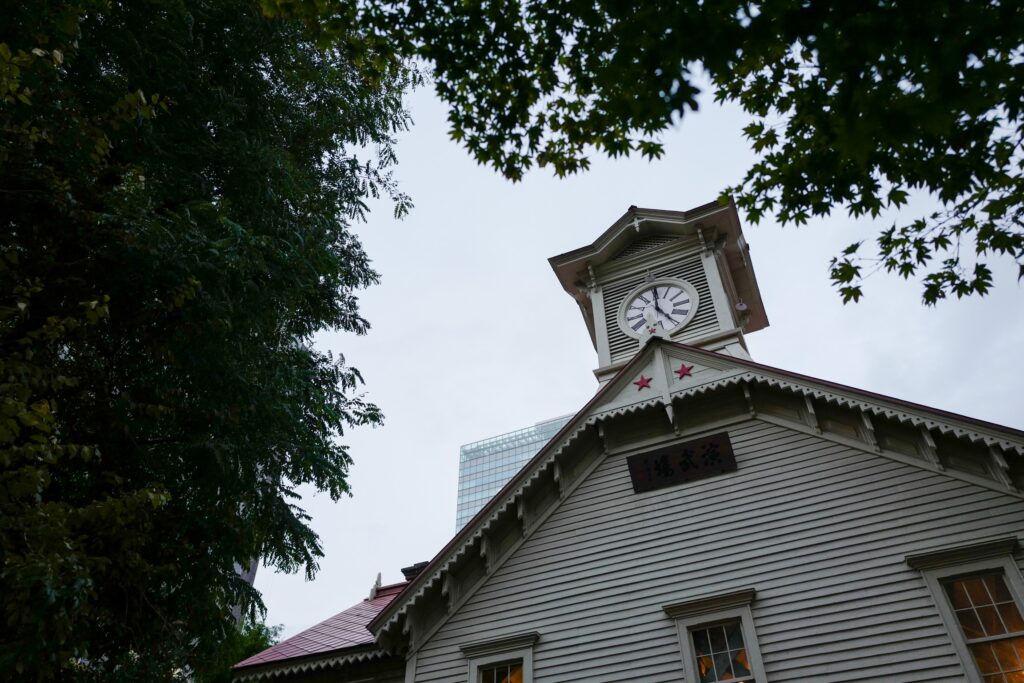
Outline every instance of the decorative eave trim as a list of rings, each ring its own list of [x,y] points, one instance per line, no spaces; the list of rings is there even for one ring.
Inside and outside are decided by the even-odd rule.
[[[914,426],[923,426],[939,433],[953,436],[989,446],[998,446],[1004,450],[1024,455],[1024,442],[1013,441],[963,425],[957,425],[948,420],[932,418],[903,409],[853,397],[756,372],[745,372],[670,393],[673,398],[683,398],[707,393],[723,387],[740,385],[749,382],[782,389],[808,397],[820,399],[835,405],[852,408],[874,415],[893,419]],[[591,420],[604,418],[606,414],[595,414]],[[616,414],[620,411],[610,411],[607,415]]]
[[[323,671],[349,664],[387,658],[389,655],[374,645],[370,645],[356,651],[329,653],[323,656],[314,656],[296,661],[287,659],[235,670],[232,675],[232,680],[240,683],[254,681],[277,679],[293,675]]]
[[[950,546],[908,554],[904,558],[907,564],[913,569],[920,570],[937,568],[960,564],[978,560],[1010,556],[1017,550],[1018,540],[1016,536],[1010,536],[967,544]]]
[[[716,200],[685,211],[676,211],[636,207],[632,207],[616,220],[599,236],[591,244],[548,258],[549,263],[555,268],[601,254],[629,225],[630,221],[634,216],[667,222],[690,223],[715,213],[733,208],[733,203],[723,204]]]
[[[878,416],[893,419],[916,427],[923,426],[939,433],[965,439],[972,442],[1000,448],[1024,456],[1024,442],[1013,441],[946,420],[931,418],[902,409],[844,395],[818,387],[814,387],[759,373],[749,371],[731,375],[698,385],[669,392],[672,399],[689,397],[709,393],[728,386],[739,386],[745,383],[753,383],[786,390],[800,395],[818,399],[837,406],[848,407]],[[649,399],[593,414],[580,424],[578,428],[596,424],[602,420],[632,413],[656,405],[662,405],[666,403],[661,396],[653,396]]]
[[[476,641],[459,646],[464,656],[468,659],[514,651],[532,647],[540,639],[540,634],[534,631],[485,641]]]
[[[635,413],[651,407],[662,406],[666,403],[663,396],[653,394],[650,398],[602,412],[593,414],[579,425],[578,430],[582,430],[584,427],[596,425],[602,421],[613,417],[617,417]]]
[[[707,595],[663,606],[662,608],[668,616],[674,619],[693,616],[751,604],[757,594],[753,587],[721,593]]]

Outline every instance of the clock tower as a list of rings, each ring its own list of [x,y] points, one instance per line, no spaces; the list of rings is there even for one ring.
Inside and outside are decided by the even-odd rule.
[[[744,335],[769,326],[734,203],[714,202],[686,211],[655,210],[632,207],[592,244],[548,259],[565,290],[577,301],[598,354],[599,367],[594,372],[602,385],[630,360],[652,335],[726,354],[749,359]]]

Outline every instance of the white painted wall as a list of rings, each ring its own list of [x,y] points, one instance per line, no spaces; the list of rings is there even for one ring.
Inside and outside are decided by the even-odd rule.
[[[1024,531],[1024,507],[1019,498],[763,421],[750,420],[728,429],[739,465],[735,473],[639,495],[633,493],[622,453],[609,455],[417,653],[415,681],[465,681],[468,669],[458,645],[528,631],[541,633],[535,648],[535,681],[681,681],[682,672],[676,628],[661,606],[710,593],[753,587],[758,592],[751,609],[770,681],[963,681],[960,664],[924,581],[902,558],[910,552]]]

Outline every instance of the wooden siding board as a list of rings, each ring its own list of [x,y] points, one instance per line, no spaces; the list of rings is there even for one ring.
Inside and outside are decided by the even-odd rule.
[[[526,628],[533,621],[542,621],[555,629],[571,629],[575,635],[599,636],[606,628],[602,622],[607,620],[607,593],[603,603],[599,600],[584,600],[575,595],[569,600],[575,605],[570,613],[564,608],[565,600],[558,601],[559,591],[548,591],[546,605],[535,603],[524,607],[522,601],[509,601],[506,605],[510,615],[492,615],[489,621],[492,627],[513,630]],[[618,610],[615,614],[616,621],[624,627],[639,628],[648,620],[651,612],[660,610],[660,605],[665,604],[679,595],[678,591],[653,594],[653,599]],[[814,609],[804,610],[796,621],[797,625],[837,618],[850,611],[841,604],[825,599],[824,605]],[[878,618],[877,624],[887,623],[895,614],[889,606],[880,606],[874,613],[884,613],[883,617]],[[765,623],[764,632],[768,640],[777,632],[784,632],[784,624],[773,629],[772,624]],[[450,635],[457,639],[471,636],[475,627],[470,627],[463,631],[453,630]],[[857,607],[856,596],[851,596],[847,608]],[[527,610],[525,616],[511,613]],[[576,621],[589,621],[580,626]],[[629,593],[623,592],[617,594],[625,597]],[[767,604],[761,613],[769,610]],[[823,594],[821,598],[829,598],[828,594]],[[939,624],[937,615],[933,621]],[[779,600],[786,596],[782,594]]]
[[[568,596],[573,602],[574,606],[571,613],[565,612],[563,591],[543,591],[535,591],[536,595],[516,600],[510,599],[504,603],[509,612],[529,608],[529,616],[523,617],[491,616],[490,623],[511,625],[539,618],[547,622],[561,626],[572,624],[577,617],[591,617],[600,622],[606,606],[608,592],[595,590],[592,599],[577,595]],[[777,591],[778,595],[773,606],[775,621],[764,620],[766,635],[792,626],[793,622],[804,623],[809,619],[817,619],[824,610],[834,617],[854,611],[859,604],[856,593],[840,598],[842,594],[823,592],[817,595],[817,599],[832,598],[825,606],[808,607],[790,611],[787,598],[801,594],[798,587],[789,592]],[[652,599],[619,609],[615,614],[615,618],[621,621],[634,617],[643,618],[651,608],[658,608],[678,597],[682,592],[677,588],[652,594]],[[587,633],[592,626],[598,631],[604,627],[587,624],[574,626],[574,633]],[[885,580],[872,584],[865,584],[864,589],[886,586]],[[486,612],[466,616],[487,618]],[[905,590],[922,587],[910,585]],[[451,634],[455,633],[457,629],[453,628]]]
[[[888,611],[905,610],[920,610],[937,619],[938,615],[930,597],[918,593],[918,582],[907,581],[881,584],[867,597],[862,589],[831,594],[834,602],[828,605],[830,615],[844,622],[852,622],[864,618],[877,618],[879,607],[884,606]],[[807,625],[816,632],[828,629],[833,626],[814,623],[822,608],[820,597],[816,596],[802,601],[805,605],[795,607],[790,595],[764,602],[758,633],[764,635],[766,640],[772,640],[774,633],[782,637],[789,633],[793,633]]]
[[[902,523],[924,522],[942,512],[966,514],[976,509],[978,501],[968,501],[955,505],[914,506],[922,509],[912,515],[858,528],[854,519],[834,524],[813,535],[805,528],[790,526],[787,531],[808,534],[809,540],[788,545],[777,536],[765,535],[749,539],[744,547],[746,552],[733,560],[730,565],[745,572],[759,564],[764,572],[779,568],[780,576],[791,575],[783,569],[798,563],[811,562],[821,567],[834,568],[857,559],[864,549],[888,556],[883,563],[902,558],[905,548],[930,547],[942,544],[946,536],[941,528],[919,534],[901,532]],[[710,535],[695,539],[683,548],[659,547],[647,536],[636,535],[631,538],[621,538],[599,547],[596,552],[576,558],[584,560],[586,566],[559,575],[558,583],[570,584],[599,577],[613,563],[622,571],[656,570],[664,559],[670,567],[680,564],[680,550],[703,556],[686,561],[688,573],[698,573],[721,563],[721,558],[730,551],[728,539],[716,539]],[[1020,517],[1015,510],[993,510],[991,518],[975,521],[965,528],[983,535],[990,535],[988,531],[1014,533]],[[513,584],[532,570],[529,566],[518,565],[502,582],[486,586],[487,594],[500,591],[503,584]],[[557,566],[560,561],[574,561],[571,553],[563,552],[537,558],[536,569]],[[888,533],[890,538],[878,541],[873,534]],[[627,577],[624,582],[627,586],[631,579]]]
[[[807,487],[794,487],[792,478],[788,478],[784,467],[779,467],[761,481],[755,481],[764,470],[754,461],[743,459],[737,461],[744,467],[744,484],[758,485],[759,501],[772,501],[775,507],[762,503],[762,513],[767,509],[788,510],[792,516],[800,517],[805,511],[791,503],[798,501],[804,505],[812,501],[826,502],[848,490],[847,496],[867,501],[873,496],[891,496],[891,480],[895,476],[903,477],[899,485],[907,488],[920,481],[954,490],[958,486],[952,478],[942,475],[938,480],[931,472],[883,458],[877,467],[864,468],[859,457],[847,458],[845,463],[837,463],[822,456],[819,467],[800,468],[800,476],[813,476],[832,475],[836,481]],[[691,507],[689,500],[727,486],[739,474],[731,474],[686,485],[686,499],[677,500],[679,487],[638,495],[635,500],[610,503],[620,512],[644,505]],[[558,524],[568,524],[577,529],[604,524],[603,520],[593,518],[593,513],[571,502],[564,507],[564,514],[542,530],[545,535],[556,534]],[[621,472],[616,472],[617,482],[610,482],[603,488],[608,491],[617,488],[627,476],[623,467]],[[703,506],[711,513],[733,503],[729,501],[716,506]],[[854,484],[890,484],[886,486],[869,486],[871,490],[857,489]],[[590,493],[589,488],[582,488],[581,493]],[[1003,496],[998,492],[991,492],[996,496]]]
[[[935,677],[925,680],[953,680],[962,683],[965,679],[955,655],[950,657],[941,646],[925,647],[914,647],[912,643],[908,643],[899,651],[882,653],[872,650],[838,660],[819,662],[808,662],[798,667],[778,668],[766,666],[766,672],[770,681],[808,681],[832,683],[843,681],[903,681],[908,673],[918,672],[921,667],[934,667]]]
[[[601,596],[602,590],[614,590],[614,586],[589,586],[586,592],[573,591],[562,585],[552,585],[545,591],[532,596],[531,600],[513,601],[508,604],[509,609],[517,609],[532,601],[532,615],[542,616],[549,610],[556,614],[561,608],[561,601],[570,597],[574,604],[574,613],[581,614],[591,613],[596,618],[600,618],[604,608]],[[773,587],[781,595],[783,590],[788,589],[785,594],[799,594],[809,586],[813,586],[823,591],[828,587],[822,587],[821,576],[828,585],[842,587],[847,586],[836,567],[842,567],[843,562],[829,566],[816,572],[817,577],[813,574],[796,574],[793,580],[786,586],[777,581]],[[920,579],[907,569],[907,580],[902,582],[906,590],[920,590]],[[679,596],[678,589],[671,588],[659,596],[666,603]],[[900,577],[884,577],[882,584],[899,582]],[[856,578],[871,577],[872,571],[851,574]],[[630,582],[616,586],[619,590],[629,590]],[[871,585],[864,586],[862,578],[862,586],[871,591]],[[809,581],[816,578],[820,580],[813,583]],[[685,581],[685,577],[679,578]]]
[[[992,503],[1000,495],[982,490],[980,494],[962,499],[955,504],[919,497],[903,508],[903,514],[886,518],[870,524],[864,524],[857,518],[836,518],[834,522],[769,526],[759,530],[759,536],[752,536],[745,548],[747,557],[739,562],[765,562],[757,557],[786,542],[780,540],[780,534],[802,532],[801,540],[786,545],[789,555],[812,559],[819,557],[828,545],[840,546],[857,540],[859,536],[868,536],[884,531],[894,534],[890,539],[874,546],[881,550],[896,540],[900,545],[893,551],[901,557],[908,545],[930,547],[941,543],[944,534],[939,529],[930,535],[910,536],[893,531],[908,522],[924,522],[938,514],[954,515],[968,512],[980,506],[988,506],[991,516],[976,523],[979,531],[1004,518],[1011,532],[1018,517],[1016,504],[1008,505],[1005,516]],[[521,553],[506,565],[507,570],[500,579],[492,580],[483,590],[490,591],[499,589],[503,583],[518,581],[517,570],[528,572],[565,561],[570,554],[589,576],[600,573],[602,559],[607,561],[609,553],[636,556],[650,547],[650,553],[634,561],[632,568],[637,569],[651,564],[652,559],[659,557],[657,550],[662,547],[657,533],[645,534],[627,526],[614,526],[608,525],[630,536],[621,540],[618,546],[589,538],[581,529],[575,529],[574,547],[581,552],[575,553],[564,547],[560,550],[553,548],[542,554]],[[703,551],[714,550],[708,544],[720,537],[713,529],[692,534],[690,549]],[[749,518],[723,520],[723,529],[735,530],[749,524]],[[586,578],[587,574],[565,575],[566,582]],[[661,553],[673,556],[676,551],[672,548],[664,548]],[[933,493],[944,494],[945,481]],[[787,562],[786,558],[772,559],[773,562]],[[858,554],[858,549],[846,554]],[[892,498],[882,502],[893,503]],[[837,557],[844,554],[837,551]]]
[[[770,680],[963,680],[955,653],[921,577],[902,562],[907,551],[1024,531],[1024,507],[1019,499],[943,475],[754,419],[729,430],[739,467],[736,473],[639,496],[632,492],[623,455],[609,455],[440,630],[417,653],[417,681],[463,681],[467,665],[457,645],[472,640],[529,630],[542,633],[534,652],[537,681],[606,680],[680,680],[681,668],[674,622],[661,611],[661,605],[705,593],[750,586],[758,590],[753,616]],[[731,500],[714,494],[729,479],[727,490],[746,493]],[[700,526],[680,523],[695,518],[708,520]]]
[[[776,642],[771,649],[778,656],[783,654],[813,651],[814,655],[810,659],[820,663],[835,661],[837,655],[841,655],[844,659],[857,656],[860,650],[885,651],[889,648],[905,650],[912,641],[917,641],[921,630],[921,620],[910,621],[887,618],[884,622],[884,632],[878,632],[881,624],[877,621],[858,625],[853,622],[844,623],[847,632],[843,638],[836,638],[836,632],[809,635]],[[948,639],[936,636],[923,639],[929,643],[936,642],[942,643]],[[759,641],[763,649],[766,645],[759,635]]]
[[[784,628],[762,628],[763,619],[758,622],[758,636],[763,647],[777,643],[780,650],[792,649],[795,637],[801,648],[806,644],[801,640],[805,631],[809,642],[824,643],[847,642],[844,632],[852,628],[878,626],[884,623],[887,631],[902,631],[913,618],[917,624],[923,619],[937,625],[941,622],[930,605],[921,604],[913,609],[885,609],[885,620],[880,620],[878,616],[880,610],[876,609],[869,616],[850,617],[851,611],[828,609],[828,616],[841,618],[836,623],[822,625],[817,623],[821,618],[821,611],[808,613],[799,621]],[[670,620],[650,626],[648,622],[651,608],[659,605],[646,604],[615,614],[615,622],[627,628],[630,634],[610,633],[600,621],[575,627],[559,640],[560,648],[586,644],[597,647],[626,651],[634,650],[636,638],[640,637],[643,644],[664,639],[675,647],[675,631]],[[452,645],[462,642],[473,634],[468,629],[450,632],[447,638],[437,639],[437,645],[448,640]],[[493,626],[506,626],[510,629],[537,618],[540,613],[531,613],[528,618],[493,622]],[[552,620],[552,624],[560,626],[573,623],[574,619],[570,618],[559,622]],[[766,606],[759,609],[761,615],[771,609]],[[642,627],[646,630],[638,631]]]
[[[830,615],[834,618],[842,615],[842,622],[818,624],[814,618],[805,618],[784,624],[784,628],[769,629],[758,628],[758,638],[762,647],[775,645],[778,651],[784,650],[786,644],[795,641],[802,647],[816,643],[836,642],[837,636],[846,642],[845,633],[850,629],[870,628],[879,625],[878,611],[875,607],[860,618],[852,616],[855,610],[830,610]],[[917,629],[922,620],[932,620],[936,609],[930,604],[924,604],[919,606],[911,607],[894,603],[887,608],[887,631],[900,631],[909,628]]]
[[[839,475],[879,477],[882,469],[887,468],[891,471],[903,471],[902,464],[893,459],[885,458],[874,467],[866,468],[862,458],[848,446],[830,443],[833,452],[812,448],[810,444],[800,448],[791,447],[783,458],[769,449],[745,455],[744,485],[757,485],[760,493],[788,492],[794,477],[813,474],[820,476],[828,475],[831,469],[840,470],[830,474]],[[600,478],[587,481],[582,491],[598,494],[603,490],[611,489],[618,491],[623,476],[628,473],[614,469],[600,473]],[[694,496],[707,492],[713,493],[721,488],[723,480],[717,477],[689,483],[687,491]],[[668,488],[638,495],[635,501],[616,501],[621,505],[634,505],[652,500],[656,501],[669,496]],[[586,516],[587,510],[574,500],[570,500],[566,514],[577,508]],[[832,485],[848,487],[856,480],[843,478]],[[912,467],[910,472],[927,471]],[[734,449],[743,447],[734,443]]]
[[[879,484],[896,479],[905,486],[902,492],[876,492],[859,496],[854,492],[838,490],[834,493],[826,489],[813,496],[793,496],[792,501],[801,503],[806,511],[821,513],[846,503],[864,509],[876,505],[893,505],[895,501],[905,503],[904,512],[914,508],[932,511],[936,506],[933,500],[927,500],[924,496],[941,496],[959,488],[933,476],[929,478],[917,478],[924,484],[915,490],[908,487],[914,480],[895,477],[870,478],[865,483]],[[602,538],[588,536],[590,530],[608,528],[618,532],[637,532],[630,540],[648,541],[658,533],[642,526],[647,532],[637,530],[636,524],[623,520],[618,523],[588,520],[586,524],[573,524],[568,528],[579,537],[571,550],[566,549],[557,536],[546,534],[538,539],[537,546],[514,558],[512,566],[533,567],[534,562],[556,557],[560,548],[580,558],[584,557],[591,548],[600,548]],[[823,529],[830,533],[850,527],[850,523],[839,517],[827,523],[798,514],[774,514],[785,510],[786,501],[781,499],[776,506],[766,504],[751,512],[764,518],[759,531],[764,536],[775,537],[780,533],[806,532],[813,529]],[[736,531],[749,524],[750,516],[725,516],[722,509],[709,508],[708,515],[719,515],[717,525],[695,532],[691,540],[697,542]],[[979,504],[1007,498],[991,492],[974,495],[962,504]],[[679,513],[686,514],[693,506],[659,505],[662,514]],[[611,507],[604,513],[611,517],[628,515],[633,509],[629,506]],[[908,503],[905,494],[908,490],[915,493],[918,500]],[[873,524],[884,526],[888,521],[881,520]]]

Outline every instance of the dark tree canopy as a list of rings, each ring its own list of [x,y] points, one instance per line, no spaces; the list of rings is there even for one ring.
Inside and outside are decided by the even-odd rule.
[[[550,166],[559,176],[587,169],[591,153],[662,155],[661,134],[697,107],[700,75],[710,78],[715,99],[737,102],[753,119],[745,131],[759,158],[734,187],[727,189],[753,222],[772,214],[783,224],[798,224],[841,208],[856,218],[904,205],[912,191],[929,193],[941,203],[934,215],[909,217],[883,232],[863,258],[858,242],[836,259],[830,272],[845,301],[861,297],[860,278],[877,268],[920,279],[927,304],[949,295],[985,294],[992,282],[986,262],[993,255],[1015,259],[1024,277],[1024,182],[1021,145],[1024,122],[1024,3],[998,0],[888,0],[856,4],[784,0],[768,3],[709,0],[682,0],[627,3],[604,0],[480,0],[413,0],[405,3],[382,0],[264,0],[264,4],[304,14],[329,34],[357,20],[376,32],[377,45],[427,60],[433,68],[438,94],[450,107],[451,135],[479,159],[515,181],[534,165]]]
[[[198,672],[193,683],[232,683],[232,666],[270,647],[278,642],[282,626],[268,626],[262,622],[243,621],[237,629],[230,631],[217,654],[209,663],[205,671]]]
[[[251,615],[263,604],[234,568],[257,556],[278,569],[314,572],[322,549],[296,499],[295,487],[307,483],[335,498],[346,493],[350,455],[338,439],[346,427],[380,423],[380,411],[358,395],[358,371],[312,347],[312,336],[320,330],[366,331],[354,292],[378,280],[349,225],[365,217],[367,198],[384,192],[403,214],[409,205],[390,177],[393,134],[408,123],[400,98],[414,75],[383,56],[361,69],[343,48],[317,46],[301,22],[265,17],[253,0],[79,0],[57,3],[4,0],[0,9],[0,549],[0,671],[32,680],[79,674],[103,677],[147,667],[138,677],[168,677],[172,671],[199,671],[235,628],[229,608],[242,604]]]

